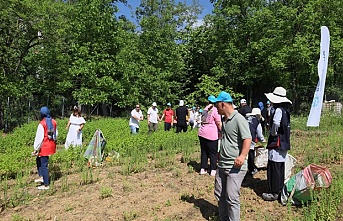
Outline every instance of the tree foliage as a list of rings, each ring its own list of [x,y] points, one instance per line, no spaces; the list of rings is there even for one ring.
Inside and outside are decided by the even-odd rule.
[[[67,105],[78,104],[93,106],[100,104],[110,105],[120,110],[130,109],[136,102],[149,106],[153,100],[162,106],[171,101],[174,105],[179,99],[185,99],[190,103],[204,103],[208,94],[215,94],[222,90],[229,90],[237,100],[244,96],[254,106],[258,101],[265,100],[264,93],[272,91],[274,87],[281,85],[287,89],[295,111],[303,110],[304,104],[310,104],[318,78],[317,63],[319,58],[320,26],[326,25],[329,29],[331,37],[329,67],[327,77],[327,93],[333,93],[343,99],[342,54],[342,20],[343,1],[307,0],[268,1],[260,0],[239,1],[235,0],[212,0],[214,8],[213,13],[206,16],[201,26],[194,27],[201,9],[199,1],[194,0],[191,6],[182,1],[170,0],[142,0],[134,12],[134,22],[123,16],[118,16],[118,1],[112,0],[77,1],[25,0],[8,0],[0,2],[0,79],[1,117],[11,104],[18,108],[18,112],[24,111],[26,102],[36,107],[47,104],[58,109],[60,100],[66,101]],[[121,0],[124,5],[129,1]]]

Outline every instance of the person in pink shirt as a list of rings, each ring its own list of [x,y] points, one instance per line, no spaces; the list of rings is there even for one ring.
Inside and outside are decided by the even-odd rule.
[[[215,97],[211,95],[208,98],[209,103],[204,109],[202,115],[201,125],[198,132],[198,136],[200,141],[201,151],[201,167],[200,174],[202,175],[208,173],[208,159],[210,159],[210,175],[215,177],[216,171],[216,166],[218,155],[217,150],[218,152],[218,139],[222,124],[221,121],[221,117],[218,113],[217,108],[212,104],[215,103]]]

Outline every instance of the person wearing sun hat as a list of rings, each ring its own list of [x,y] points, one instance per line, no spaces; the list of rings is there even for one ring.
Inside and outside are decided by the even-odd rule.
[[[249,127],[252,138],[252,141],[250,146],[250,150],[248,156],[248,173],[253,176],[254,174],[258,172],[257,167],[256,167],[254,162],[255,156],[255,146],[258,141],[265,142],[266,142],[265,137],[264,139],[262,127],[260,122],[263,118],[261,115],[261,110],[258,108],[253,108],[251,113],[246,113],[246,118],[249,124]]]
[[[153,102],[151,107],[149,108],[147,114],[148,126],[149,130],[148,133],[151,134],[153,132],[157,131],[158,127],[158,121],[160,121],[159,115],[158,114],[158,110],[156,102]]]
[[[282,87],[276,87],[272,93],[266,93],[265,95],[270,101],[275,109],[275,111],[271,117],[270,130],[267,147],[269,149],[268,152],[267,178],[268,184],[268,192],[262,194],[262,198],[267,201],[271,201],[278,200],[281,191],[284,185],[285,163],[288,150],[290,150],[290,114],[288,110],[288,106],[293,103],[287,98],[286,90]]]
[[[217,154],[218,147],[218,143],[219,133],[221,129],[222,124],[221,123],[221,118],[218,113],[217,108],[213,105],[216,103],[216,99],[212,94],[208,98],[209,103],[202,112],[202,116],[201,125],[199,129],[198,134],[201,150],[201,164],[200,175],[208,174],[209,171],[211,176],[215,176],[216,172],[218,153]],[[210,171],[208,168],[208,158],[210,161]]]
[[[241,184],[247,172],[247,159],[251,143],[251,135],[248,123],[245,118],[234,109],[233,104],[233,100],[230,94],[224,91],[221,91],[215,100],[217,109],[219,114],[224,116],[224,119],[222,123],[221,140],[219,155],[218,167],[215,179],[215,188],[214,192],[215,196],[218,201],[219,216],[220,220],[240,220],[240,202],[239,197]]]
[[[163,111],[163,114],[160,120],[162,121],[164,117],[165,118],[164,123],[164,130],[166,131],[170,131],[171,127],[172,129],[174,118],[174,112],[171,107],[171,103],[168,102],[167,104],[167,108]]]

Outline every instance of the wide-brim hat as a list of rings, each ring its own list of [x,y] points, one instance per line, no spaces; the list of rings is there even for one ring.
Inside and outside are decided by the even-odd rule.
[[[247,113],[246,116],[256,116],[257,118],[261,118],[263,121],[264,119],[261,114],[261,110],[258,108],[253,108],[251,113]]]
[[[292,104],[292,103],[286,96],[286,90],[282,87],[276,87],[272,93],[265,93],[265,96],[273,103],[277,103],[275,104],[282,103],[288,103]]]

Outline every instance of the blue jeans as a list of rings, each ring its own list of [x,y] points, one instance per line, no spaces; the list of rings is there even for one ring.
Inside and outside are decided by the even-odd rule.
[[[131,126],[130,124],[130,129],[132,134],[137,134],[139,132],[139,128],[134,127],[136,126]]]
[[[49,184],[49,175],[48,166],[49,156],[40,156],[42,157],[37,157],[36,160],[38,172],[38,175],[41,177],[43,177],[44,185],[48,186]]]
[[[219,215],[219,219],[222,221],[236,221],[240,220],[240,202],[239,198],[241,185],[247,171],[242,171],[236,168],[228,169],[218,168],[215,179],[215,188],[214,192],[215,196],[218,201]]]

